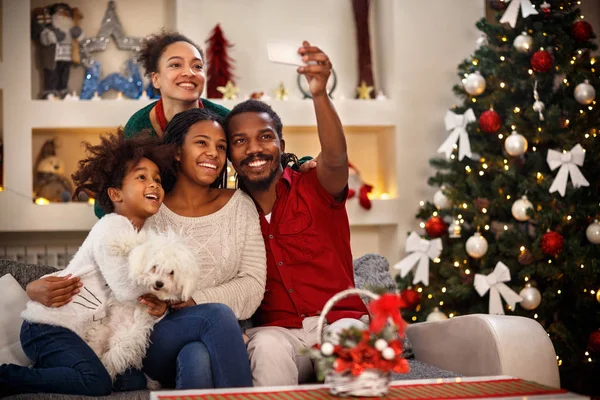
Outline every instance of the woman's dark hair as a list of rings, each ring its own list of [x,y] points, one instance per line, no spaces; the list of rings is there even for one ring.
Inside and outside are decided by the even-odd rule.
[[[194,108],[189,110],[181,112],[175,115],[168,124],[163,136],[163,143],[172,146],[178,150],[182,149],[188,132],[190,127],[195,124],[202,121],[214,121],[222,126],[222,119],[216,114],[205,109],[198,108]],[[167,193],[172,189],[176,180],[177,162],[173,157],[173,162],[171,167],[167,173],[163,176],[163,187]],[[227,166],[225,165],[216,180],[209,186],[212,188],[225,188],[227,185]]]
[[[83,142],[88,157],[78,162],[78,170],[71,176],[76,187],[73,198],[77,198],[80,192],[84,192],[94,197],[99,206],[106,214],[114,211],[114,206],[108,194],[109,187],[121,188],[125,176],[129,168],[136,165],[143,158],[147,158],[156,164],[161,172],[161,176],[167,172],[174,156],[174,146],[163,145],[160,139],[147,131],[142,131],[130,139],[126,139],[121,128],[115,134],[101,135],[99,145],[93,145],[87,142]]]
[[[163,31],[159,32],[161,33],[150,35],[144,39],[137,59],[142,65],[145,71],[145,75],[149,76],[154,72],[158,72],[158,62],[161,56],[164,52],[167,46],[177,42],[187,42],[196,48],[200,54],[203,61],[205,59],[204,54],[200,47],[197,44],[187,37],[177,32]]]

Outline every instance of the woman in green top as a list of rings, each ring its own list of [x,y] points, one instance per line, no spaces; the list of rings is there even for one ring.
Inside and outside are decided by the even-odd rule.
[[[199,46],[185,36],[178,33],[169,33],[163,32],[149,37],[144,40],[138,59],[145,70],[145,74],[151,79],[153,87],[160,92],[161,98],[136,112],[128,121],[124,129],[126,137],[134,136],[143,129],[150,129],[152,133],[162,137],[168,123],[175,114],[194,108],[205,108],[224,118],[230,110],[200,97],[204,89],[205,81],[205,68],[204,55]]]
[[[145,75],[149,77],[154,88],[159,91],[161,96],[159,100],[148,105],[139,110],[129,119],[124,128],[124,136],[129,139],[145,129],[162,138],[167,125],[175,114],[194,108],[204,108],[224,118],[230,110],[200,97],[204,89],[205,81],[205,70],[204,55],[199,46],[190,39],[178,32],[163,32],[147,37],[142,44],[138,59],[145,71]],[[93,209],[97,217],[101,218],[104,214],[97,204]]]

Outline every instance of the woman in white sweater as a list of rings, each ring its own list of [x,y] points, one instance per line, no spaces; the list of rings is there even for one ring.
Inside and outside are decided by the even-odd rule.
[[[171,311],[154,329],[144,364],[144,372],[165,385],[181,387],[215,387],[215,357],[198,338],[204,322],[198,320],[195,309],[207,303],[221,303],[230,307],[238,319],[248,319],[260,305],[264,294],[266,278],[266,256],[256,208],[250,197],[241,191],[222,188],[226,178],[226,137],[216,115],[202,109],[195,108],[178,114],[170,121],[163,138],[163,143],[177,146],[175,165],[176,176],[166,176],[163,183],[166,193],[164,201],[157,214],[148,219],[147,226],[159,230],[170,228],[180,233],[197,253],[204,276],[192,298],[188,303],[170,305]],[[185,375],[196,382],[186,382]]]

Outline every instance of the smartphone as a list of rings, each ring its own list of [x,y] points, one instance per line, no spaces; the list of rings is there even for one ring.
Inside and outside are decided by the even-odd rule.
[[[298,47],[290,44],[280,43],[267,43],[268,57],[271,62],[295,66],[303,66],[307,64],[302,60],[302,56],[298,52]]]

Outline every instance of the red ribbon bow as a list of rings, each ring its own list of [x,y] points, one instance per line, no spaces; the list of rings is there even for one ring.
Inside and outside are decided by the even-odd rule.
[[[399,295],[388,293],[380,296],[377,300],[373,301],[368,305],[373,317],[370,324],[370,331],[374,333],[380,332],[384,327],[389,319],[391,319],[398,329],[399,333],[402,334],[404,330],[405,323],[402,319],[400,311],[401,307],[406,307],[406,303]]]

